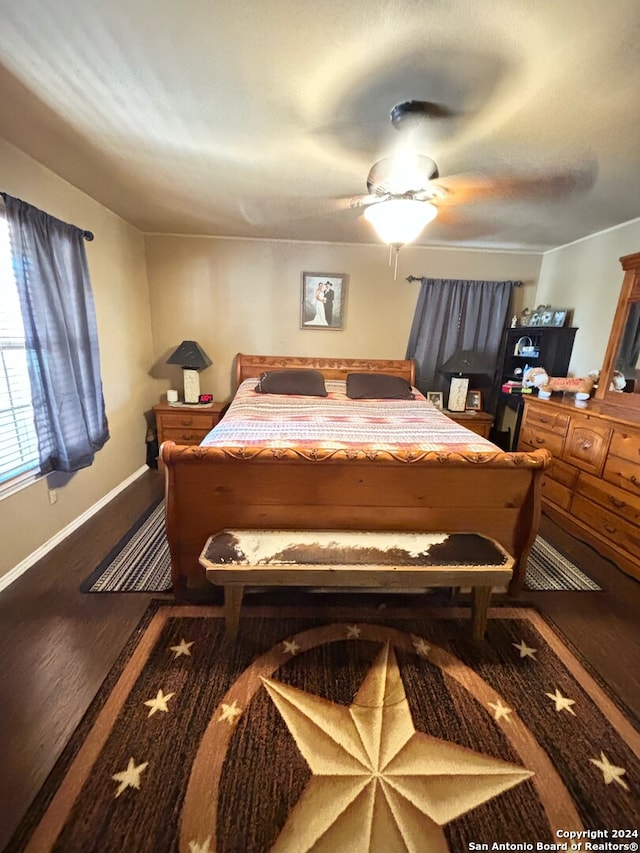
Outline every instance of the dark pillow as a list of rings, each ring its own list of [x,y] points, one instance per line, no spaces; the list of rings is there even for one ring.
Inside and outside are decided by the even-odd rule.
[[[346,383],[346,390],[347,396],[353,399],[413,399],[411,384],[404,378],[392,375],[371,373],[348,373]]]
[[[284,369],[266,372],[261,375],[258,383],[255,387],[255,391],[260,393],[290,395],[302,395],[323,397],[327,396],[323,375],[320,371],[313,369]]]

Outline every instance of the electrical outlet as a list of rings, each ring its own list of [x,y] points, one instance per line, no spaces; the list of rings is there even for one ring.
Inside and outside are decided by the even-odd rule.
[[[56,503],[58,499],[58,494],[56,489],[50,489],[48,493],[49,501],[50,505],[52,505]]]

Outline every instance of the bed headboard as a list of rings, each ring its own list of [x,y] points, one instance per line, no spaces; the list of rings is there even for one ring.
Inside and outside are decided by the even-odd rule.
[[[411,360],[361,359],[312,357],[249,355],[238,353],[236,357],[236,387],[245,379],[258,376],[265,371],[279,369],[304,368],[313,368],[319,370],[326,379],[345,379],[347,374],[351,372],[383,373],[402,377],[415,385],[415,362]]]

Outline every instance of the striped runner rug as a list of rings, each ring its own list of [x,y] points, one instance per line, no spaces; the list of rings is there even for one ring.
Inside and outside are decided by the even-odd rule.
[[[164,500],[147,512],[83,583],[79,589],[83,592],[168,592],[171,588],[169,551],[164,529]],[[531,590],[555,590],[596,591],[602,589],[545,540],[538,535],[529,558],[526,579],[526,587]]]

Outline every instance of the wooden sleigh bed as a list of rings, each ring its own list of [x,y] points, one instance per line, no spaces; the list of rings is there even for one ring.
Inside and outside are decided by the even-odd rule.
[[[291,446],[181,446],[167,440],[160,450],[165,469],[166,522],[172,567],[173,592],[177,599],[196,602],[209,600],[213,590],[198,559],[209,536],[224,529],[330,529],[437,532],[474,532],[493,538],[516,558],[510,593],[515,595],[523,584],[527,557],[538,530],[540,514],[540,479],[551,458],[546,450],[507,453],[492,445],[481,453],[452,451],[447,449],[410,450],[310,448],[292,441]],[[274,369],[315,368],[328,380],[345,379],[348,373],[383,373],[401,377],[414,384],[414,362],[406,360],[376,360],[237,355],[236,360],[236,383]]]

